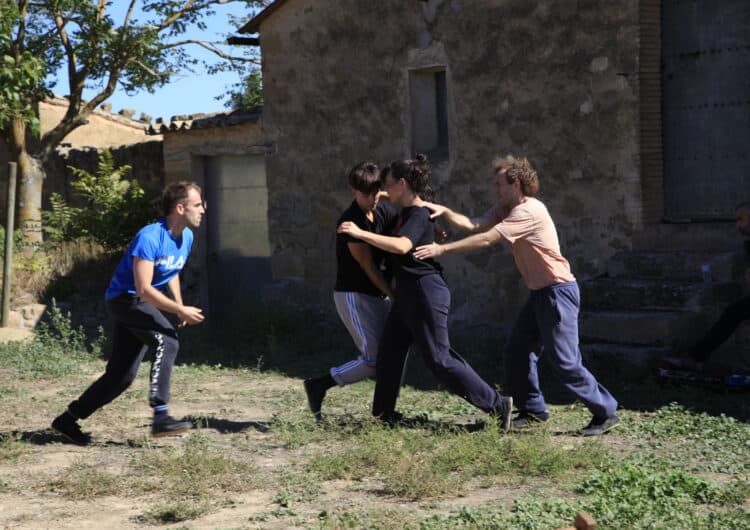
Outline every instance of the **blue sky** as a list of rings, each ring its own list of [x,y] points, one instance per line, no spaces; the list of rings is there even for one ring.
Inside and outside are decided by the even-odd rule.
[[[220,73],[211,76],[200,72],[184,72],[172,77],[172,81],[151,94],[144,90],[131,95],[127,94],[119,87],[107,101],[112,103],[112,111],[116,112],[124,108],[136,110],[136,118],[143,113],[152,116],[154,120],[160,116],[167,120],[176,115],[214,112],[227,110],[222,101],[217,101],[215,97],[226,92],[228,88],[240,79],[236,73]],[[208,41],[215,44],[226,40],[226,35],[232,33],[237,34],[238,27],[231,24],[229,18],[230,13],[239,18],[250,14],[242,1],[233,4],[220,5],[215,8],[216,14],[206,19],[208,26],[206,30],[190,30],[182,37]],[[53,90],[58,95],[67,95],[67,75],[64,69],[55,76],[57,83]],[[191,45],[185,49],[192,55],[214,62],[216,56],[196,45]],[[126,2],[116,1],[109,11],[116,23],[121,23]],[[236,55],[243,55],[243,48],[234,46],[222,46],[223,51]],[[92,97],[96,91],[87,90],[83,97]]]

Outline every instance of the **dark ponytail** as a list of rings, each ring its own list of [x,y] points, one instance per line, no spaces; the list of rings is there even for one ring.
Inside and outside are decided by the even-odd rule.
[[[431,185],[431,172],[426,155],[421,154],[417,154],[414,160],[405,160],[395,161],[390,164],[391,175],[396,180],[403,178],[411,190],[421,198],[430,201],[433,199],[433,191]]]

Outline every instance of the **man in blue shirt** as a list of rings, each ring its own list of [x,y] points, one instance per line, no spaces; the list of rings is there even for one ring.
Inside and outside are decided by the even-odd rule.
[[[162,436],[181,433],[193,427],[191,423],[177,420],[168,415],[168,407],[171,372],[179,347],[177,330],[163,312],[172,313],[178,317],[179,327],[201,323],[204,319],[201,308],[183,305],[179,275],[188,257],[193,243],[193,229],[199,227],[205,211],[200,188],[196,183],[182,181],[168,185],[163,191],[162,200],[164,218],[141,229],[131,243],[119,264],[105,294],[106,307],[113,321],[112,340],[112,352],[104,373],[52,423],[52,428],[74,443],[86,446],[91,440],[91,436],[81,431],[77,421],[85,418],[120,395],[133,381],[146,352],[152,352],[152,362],[149,387],[149,402],[154,412],[152,436]]]

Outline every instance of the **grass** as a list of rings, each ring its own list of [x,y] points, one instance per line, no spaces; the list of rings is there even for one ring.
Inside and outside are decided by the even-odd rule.
[[[28,445],[23,442],[18,434],[0,434],[0,463],[11,462],[16,462],[24,455],[28,453]]]
[[[97,340],[90,343],[82,328],[75,328],[71,325],[69,315],[63,313],[52,300],[48,321],[40,322],[35,331],[34,337],[29,341],[23,342],[17,341],[0,344],[0,360],[4,367],[13,367],[22,378],[50,378],[55,379],[79,370],[102,354],[103,340],[101,333]]]
[[[8,405],[3,416],[8,431],[0,434],[0,504],[23,494],[35,511],[16,516],[18,521],[33,517],[37,527],[56,524],[43,516],[50,497],[76,501],[78,507],[106,510],[110,503],[138,507],[126,515],[133,524],[215,526],[208,518],[220,511],[221,519],[236,527],[377,528],[453,529],[457,528],[546,529],[569,526],[578,510],[590,511],[603,528],[750,529],[750,425],[729,414],[712,414],[690,405],[707,399],[702,389],[682,388],[679,395],[683,403],[667,403],[648,409],[621,409],[622,424],[610,434],[591,440],[570,435],[588,421],[589,413],[580,405],[552,405],[550,422],[506,436],[495,423],[459,399],[439,390],[403,389],[398,406],[409,420],[393,428],[372,420],[369,411],[373,382],[331,389],[323,405],[327,420],[316,424],[307,410],[300,377],[324,370],[342,352],[322,348],[336,343],[330,336],[317,343],[304,336],[316,355],[306,353],[296,337],[257,338],[258,344],[275,344],[279,357],[270,362],[233,364],[210,355],[210,363],[177,366],[173,375],[174,402],[180,413],[189,413],[199,427],[187,437],[154,440],[147,437],[146,369],[127,393],[83,425],[92,428],[98,444],[82,449],[45,441],[43,432],[28,432],[30,422],[46,426],[58,409],[102,369],[102,363],[62,320],[26,359],[3,345],[0,349],[4,369],[0,373],[0,394]],[[71,464],[70,457],[33,471],[24,466],[31,442],[45,445],[33,450],[49,457],[79,452]],[[96,515],[65,514],[65,525],[80,517],[95,525]],[[646,383],[637,388],[640,397],[659,390]],[[290,320],[273,331],[291,328],[291,315]]]

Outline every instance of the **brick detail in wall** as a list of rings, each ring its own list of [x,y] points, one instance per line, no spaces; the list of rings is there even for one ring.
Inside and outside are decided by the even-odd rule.
[[[662,98],[661,75],[661,0],[640,0],[639,11],[640,44],[639,53],[640,148],[641,158],[642,210],[643,224],[649,224],[661,222],[664,210],[663,203],[663,158],[662,135]]]

